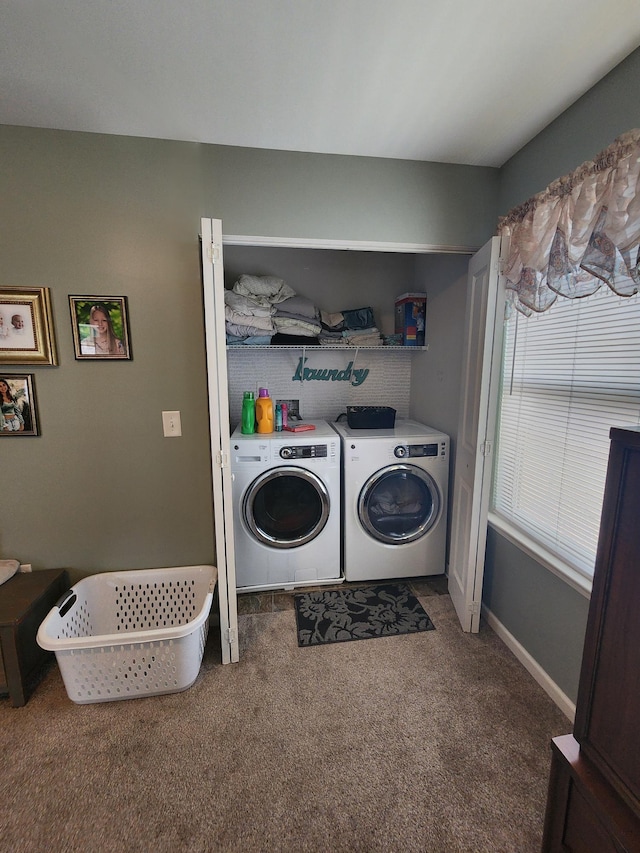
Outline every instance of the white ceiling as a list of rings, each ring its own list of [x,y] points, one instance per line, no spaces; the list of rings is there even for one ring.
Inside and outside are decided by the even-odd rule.
[[[640,2],[634,0],[286,0],[0,0],[0,123],[252,147],[500,166],[640,44]]]

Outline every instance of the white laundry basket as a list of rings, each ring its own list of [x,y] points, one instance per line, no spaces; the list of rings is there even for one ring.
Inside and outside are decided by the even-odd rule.
[[[208,619],[217,577],[216,567],[205,565],[102,573],[85,578],[73,586],[55,605],[40,626],[37,635],[38,645],[47,650],[54,651],[69,698],[79,704],[101,702],[178,692],[191,687],[199,672],[208,630]]]

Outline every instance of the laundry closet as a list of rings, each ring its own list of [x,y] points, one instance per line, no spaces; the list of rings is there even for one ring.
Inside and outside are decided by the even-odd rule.
[[[426,249],[411,251],[350,247],[329,248],[312,245],[254,245],[244,238],[223,239],[220,220],[203,220],[203,248],[205,309],[211,417],[218,564],[227,559],[233,572],[225,571],[228,584],[228,629],[233,658],[234,627],[237,623],[234,543],[224,534],[238,522],[238,507],[234,504],[233,477],[229,463],[239,447],[240,432],[236,432],[230,445],[230,435],[240,422],[243,392],[267,387],[273,400],[296,401],[303,420],[335,422],[348,406],[371,405],[392,407],[401,423],[413,419],[450,438],[453,452],[457,427],[467,294],[468,251],[434,253]],[[332,347],[306,343],[297,337],[292,345],[260,346],[225,344],[224,295],[242,275],[274,276],[283,280],[297,295],[308,299],[322,311],[331,313],[371,307],[379,331],[384,337],[395,332],[395,298],[410,291],[427,293],[425,346]],[[317,443],[305,441],[304,453],[327,453],[319,432]],[[445,445],[435,440],[424,445],[425,454],[445,452]],[[447,505],[448,482],[446,472],[441,492]],[[295,448],[293,439],[284,449],[289,455]],[[220,499],[216,501],[216,480],[220,480]],[[248,452],[248,459],[258,459],[259,453]],[[209,238],[206,226],[209,221],[214,230]],[[272,466],[266,455],[260,464]],[[269,453],[267,441],[259,452]],[[220,608],[223,634],[226,622]],[[444,557],[438,563],[445,569]]]

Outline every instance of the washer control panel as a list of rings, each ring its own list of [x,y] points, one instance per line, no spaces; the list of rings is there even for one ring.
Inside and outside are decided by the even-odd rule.
[[[326,443],[321,445],[301,445],[285,446],[280,449],[279,454],[281,458],[289,460],[299,459],[324,458],[328,456]]]

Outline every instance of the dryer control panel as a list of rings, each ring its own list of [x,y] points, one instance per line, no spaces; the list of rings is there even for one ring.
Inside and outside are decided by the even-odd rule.
[[[446,443],[427,443],[425,444],[407,444],[397,445],[394,449],[394,456],[398,458],[417,458],[446,456]]]

